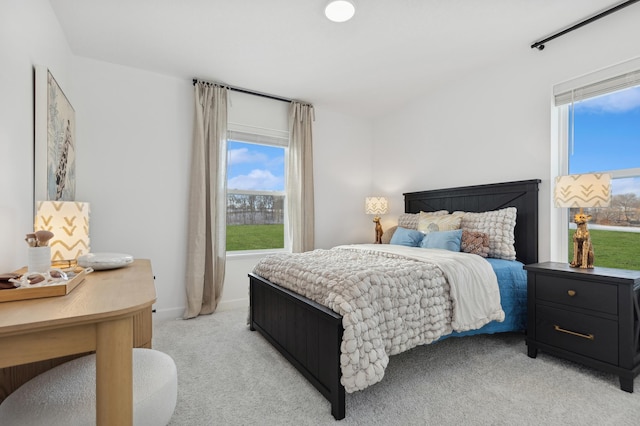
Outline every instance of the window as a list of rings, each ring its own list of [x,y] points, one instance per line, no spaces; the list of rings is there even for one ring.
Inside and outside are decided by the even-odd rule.
[[[612,175],[612,203],[608,208],[586,209],[592,216],[589,226],[592,241],[595,248],[595,265],[600,266],[640,270],[640,183],[640,71],[584,86],[555,96],[560,113],[561,128],[565,129],[562,137],[566,159],[560,164],[561,174],[578,174],[592,172],[606,172]],[[575,226],[571,221],[575,213],[572,208],[566,219],[569,229],[567,242],[571,242]],[[573,256],[573,244],[567,244],[568,260]]]
[[[285,209],[286,203],[285,180],[285,168],[288,140],[276,137],[230,131],[227,145],[227,251],[284,249],[286,244]]]

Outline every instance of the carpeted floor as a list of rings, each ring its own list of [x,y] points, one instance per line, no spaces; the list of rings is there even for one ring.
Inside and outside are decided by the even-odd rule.
[[[452,338],[392,357],[382,382],[359,392],[346,395],[346,418],[337,424],[350,425],[640,425],[640,378],[635,380],[636,392],[631,394],[620,390],[617,376],[596,371],[541,353],[534,359],[528,358],[522,334],[507,334]],[[249,331],[246,324],[247,310],[243,309],[220,312],[190,320],[154,321],[153,348],[172,355],[178,368],[178,402],[170,425],[321,425],[336,424],[330,413],[329,403],[258,333]]]

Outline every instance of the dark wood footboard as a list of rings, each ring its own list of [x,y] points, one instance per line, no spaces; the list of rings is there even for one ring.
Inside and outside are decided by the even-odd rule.
[[[249,274],[250,282],[250,329],[258,331],[277,349],[329,400],[333,417],[337,420],[345,418],[345,388],[341,385],[340,352],[343,331],[342,316],[306,298],[274,284],[265,279],[254,274]]]

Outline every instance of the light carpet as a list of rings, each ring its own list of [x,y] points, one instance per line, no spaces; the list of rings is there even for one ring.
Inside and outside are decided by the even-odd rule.
[[[153,347],[172,356],[178,368],[178,402],[170,425],[393,425],[640,425],[640,379],[635,380],[636,393],[628,393],[620,390],[617,376],[590,369],[540,352],[535,360],[527,357],[523,334],[516,333],[450,338],[438,343],[422,346],[391,358],[383,381],[364,390],[346,396],[346,418],[338,423],[331,416],[329,403],[258,332],[251,332],[246,323],[247,309],[218,312],[189,320],[154,320]]]

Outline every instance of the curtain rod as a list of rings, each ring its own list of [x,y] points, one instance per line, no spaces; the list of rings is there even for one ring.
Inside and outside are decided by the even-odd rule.
[[[295,100],[264,93],[254,91],[242,88],[231,86],[226,84],[206,81],[194,78],[193,83],[194,87],[196,83],[199,82],[212,85],[219,85],[227,88],[230,90],[243,93],[248,94],[254,95],[266,98],[280,101],[289,103]]]
[[[579,28],[597,20],[621,9],[628,6],[632,5],[640,0],[628,0],[587,19],[580,22],[562,31],[556,33],[542,40],[536,42],[529,47],[533,48],[537,48],[539,50],[543,50],[545,46],[545,43]]]

